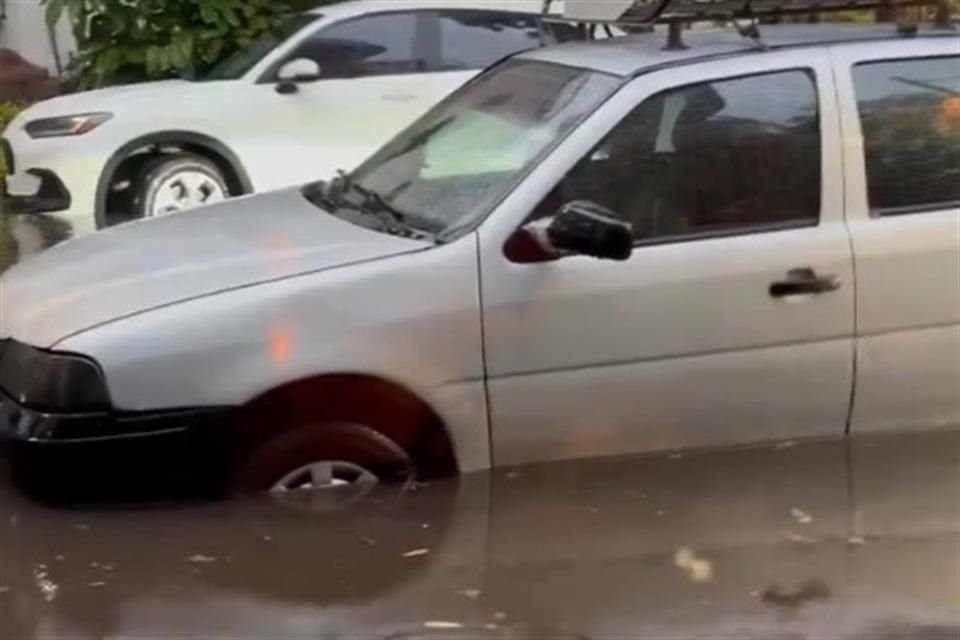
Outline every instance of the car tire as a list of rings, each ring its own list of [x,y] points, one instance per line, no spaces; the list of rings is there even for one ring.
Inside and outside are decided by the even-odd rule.
[[[224,200],[230,196],[229,186],[223,173],[215,163],[198,155],[185,153],[158,156],[144,163],[134,183],[134,191],[132,199],[132,212],[135,218],[150,218],[179,212]]]
[[[304,425],[294,428],[249,449],[236,466],[228,484],[228,492],[237,495],[289,490],[297,487],[279,486],[283,481],[316,465],[328,464],[341,467],[333,474],[334,481],[350,484],[350,474],[360,469],[372,474],[377,482],[397,483],[412,480],[416,475],[414,465],[409,455],[392,440],[372,428],[358,424],[342,422],[329,422]],[[344,473],[348,479],[336,478],[337,473]]]

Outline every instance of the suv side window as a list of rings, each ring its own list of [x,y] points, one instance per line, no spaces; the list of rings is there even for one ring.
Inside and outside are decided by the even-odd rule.
[[[960,56],[922,59],[861,63],[854,66],[852,73],[862,127],[870,210],[878,216],[960,206],[960,70]]]
[[[640,242],[712,234],[726,234],[815,224],[819,221],[821,196],[821,150],[818,96],[813,72],[805,70],[791,70],[712,81],[670,89],[648,98],[624,119],[563,180],[538,208],[535,217],[553,215],[561,205],[574,200],[588,200],[609,208],[633,224],[635,239]]]
[[[441,58],[438,70],[443,71],[472,70],[483,69],[510,55],[539,46],[541,42],[541,23],[536,15],[482,10],[446,10],[436,12],[441,38]]]
[[[286,59],[307,58],[314,60],[320,65],[323,77],[327,79],[367,77],[421,72],[427,67],[429,55],[419,52],[417,33],[419,16],[414,12],[391,12],[360,17],[344,21],[321,30],[300,44]]]

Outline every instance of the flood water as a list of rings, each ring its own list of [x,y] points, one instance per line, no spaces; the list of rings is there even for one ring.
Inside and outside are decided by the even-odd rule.
[[[683,455],[658,455],[556,464],[479,474],[409,490],[383,487],[369,494],[334,493],[281,501],[270,497],[217,504],[131,506],[103,505],[58,510],[30,502],[0,479],[0,638],[312,638],[544,639],[591,638],[773,638],[954,639],[960,636],[960,433],[952,431],[760,447]]]

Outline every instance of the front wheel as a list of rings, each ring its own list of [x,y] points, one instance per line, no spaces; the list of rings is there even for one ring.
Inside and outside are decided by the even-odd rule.
[[[137,218],[148,218],[171,214],[222,201],[229,197],[229,189],[225,178],[220,169],[211,161],[193,154],[180,153],[159,156],[144,164],[134,185],[133,212]]]
[[[350,486],[364,491],[381,482],[402,482],[415,478],[415,468],[409,456],[401,447],[378,431],[360,424],[334,422],[303,425],[277,436],[253,448],[238,464],[233,475],[230,489],[233,494],[246,494],[270,491],[279,494],[303,490],[319,490]]]

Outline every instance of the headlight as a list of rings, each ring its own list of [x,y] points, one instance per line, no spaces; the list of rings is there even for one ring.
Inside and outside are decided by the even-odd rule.
[[[109,409],[110,404],[106,383],[99,367],[94,361],[79,355],[39,350],[9,339],[0,340],[0,390],[17,403],[39,410],[83,412]]]
[[[33,138],[44,138],[83,135],[95,129],[105,122],[112,118],[112,113],[100,112],[73,115],[29,121],[24,127],[29,136]]]

